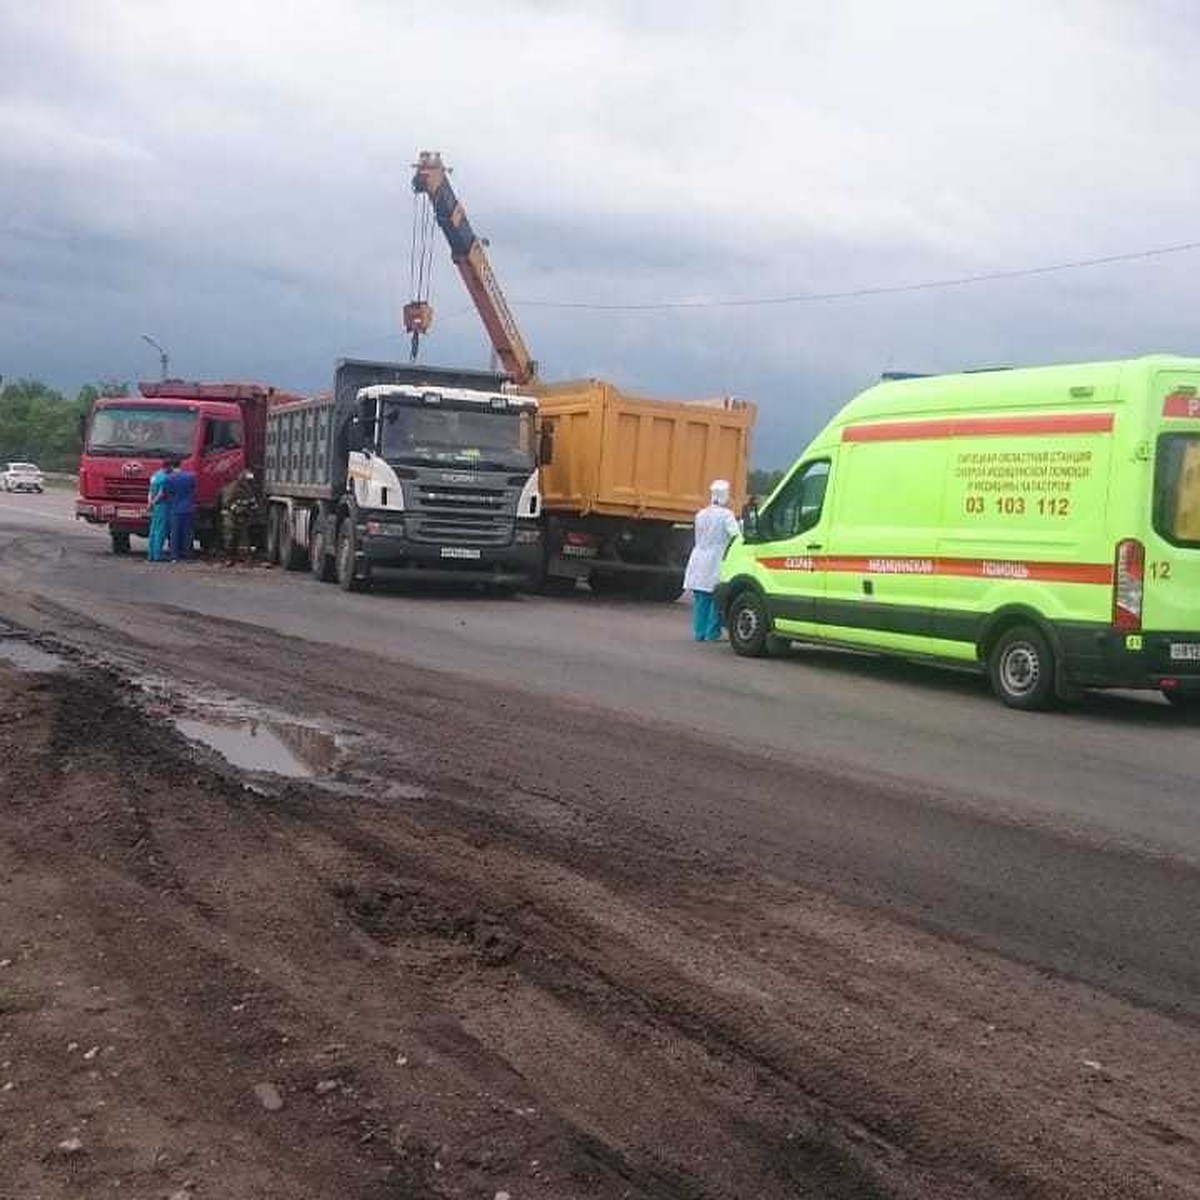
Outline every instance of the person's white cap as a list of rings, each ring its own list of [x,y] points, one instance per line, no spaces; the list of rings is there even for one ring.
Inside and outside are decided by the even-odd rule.
[[[729,501],[731,489],[730,483],[723,479],[716,479],[710,485],[710,497],[712,502],[716,504],[725,504]]]

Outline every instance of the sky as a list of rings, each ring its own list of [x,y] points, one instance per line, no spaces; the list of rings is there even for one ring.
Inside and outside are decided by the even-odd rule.
[[[721,0],[459,0],[448,6],[391,1],[45,0],[0,5],[0,376],[41,378],[69,391],[93,380],[155,378],[159,361],[141,334],[161,342],[178,377],[262,379],[298,390],[328,387],[336,357],[406,358],[399,309],[410,296],[411,164],[420,149],[441,150],[545,379],[601,376],[637,393],[684,398],[736,395],[758,403],[755,464],[785,466],[841,404],[887,370],[941,371],[1200,350],[1199,251],[986,284],[839,300],[659,311],[601,311],[544,305],[746,300],[884,287],[1064,262],[1200,240],[1200,11],[1188,0],[843,0]],[[438,244],[426,362],[486,366],[487,339],[443,244]]]

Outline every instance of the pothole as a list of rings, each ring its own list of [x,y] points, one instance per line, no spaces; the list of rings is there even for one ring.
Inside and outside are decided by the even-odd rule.
[[[173,724],[184,737],[203,744],[217,752],[232,765],[241,769],[268,772],[292,778],[311,778],[331,771],[338,754],[338,742],[334,735],[309,726],[247,717],[212,719],[176,717]]]

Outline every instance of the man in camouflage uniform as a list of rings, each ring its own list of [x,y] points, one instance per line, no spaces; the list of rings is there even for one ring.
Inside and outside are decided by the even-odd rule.
[[[254,485],[254,474],[247,469],[222,489],[220,495],[220,508],[223,540],[227,565],[232,565],[243,555],[248,558],[251,550],[250,531],[259,510],[259,501]]]

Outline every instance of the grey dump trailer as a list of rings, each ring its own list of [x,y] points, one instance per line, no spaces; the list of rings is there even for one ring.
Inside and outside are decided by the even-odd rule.
[[[308,567],[314,576],[354,592],[381,578],[474,581],[508,591],[537,583],[543,564],[535,398],[515,393],[502,375],[479,371],[344,359],[336,364],[332,394],[271,407],[267,416],[264,489],[267,503],[267,557],[292,571]]]

